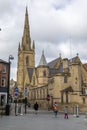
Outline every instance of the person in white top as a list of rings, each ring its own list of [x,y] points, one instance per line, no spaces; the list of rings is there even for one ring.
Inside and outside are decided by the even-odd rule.
[[[65,106],[64,109],[64,118],[67,119],[68,119],[68,106]]]

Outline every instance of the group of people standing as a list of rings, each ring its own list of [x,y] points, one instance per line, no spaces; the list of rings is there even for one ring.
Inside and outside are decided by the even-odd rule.
[[[57,117],[58,111],[58,104],[55,102],[53,105],[53,109],[55,116],[56,117]],[[64,109],[64,118],[67,119],[68,119],[68,106],[65,106]],[[37,115],[37,113],[39,106],[37,102],[34,104],[35,115],[36,113]]]
[[[18,114],[23,115],[23,109],[24,107],[22,103],[19,103],[19,105],[16,101],[15,104],[15,113],[16,117]],[[57,103],[55,101],[53,105],[53,111],[56,118],[58,114],[58,107],[59,107]],[[35,109],[35,114],[39,113],[38,112],[39,106],[37,102],[35,102],[33,106],[34,111]],[[65,106],[64,109],[64,118],[67,119],[68,119],[68,106]],[[25,109],[25,115],[26,113],[26,107]]]
[[[58,104],[55,102],[53,105],[53,109],[55,116],[56,117],[57,117],[58,111]],[[68,119],[68,106],[65,106],[64,109],[64,118],[67,119]]]

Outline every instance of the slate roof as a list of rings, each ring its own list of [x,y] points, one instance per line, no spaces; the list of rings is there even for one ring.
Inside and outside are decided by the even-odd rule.
[[[48,63],[49,64],[46,63],[44,53],[42,53],[41,60],[40,59],[40,64],[38,65],[45,65],[49,67],[49,75],[53,75],[58,73],[62,73],[63,71],[63,64],[62,62],[58,68],[55,68],[55,66],[58,61],[60,57]],[[72,61],[72,63],[77,63],[78,59],[77,55],[76,57],[74,57],[68,60],[68,64],[70,65]],[[31,68],[28,68],[28,74],[30,78],[30,81],[32,79],[33,71],[35,69]],[[87,64],[85,65],[84,63],[84,68],[85,66],[87,70]]]
[[[43,50],[42,55],[39,63],[39,67],[40,65],[43,66],[43,65],[47,66],[47,64],[46,59],[44,55],[44,51]]]
[[[0,58],[0,63],[7,63],[8,65],[8,62],[1,59]]]
[[[62,63],[57,69],[55,68],[54,67],[60,58],[56,58],[56,59],[52,61],[47,64],[49,67],[49,73],[50,75],[60,73],[63,71],[62,67]]]
[[[59,58],[56,59],[52,61],[47,64],[49,67],[50,68],[54,68],[55,64],[58,62]]]
[[[78,56],[77,56],[75,57],[74,57],[68,60],[69,64],[72,62],[73,63],[77,63],[79,59],[80,62],[80,60]]]
[[[87,72],[87,63],[86,63],[84,64],[83,65],[83,66]]]
[[[49,69],[49,74],[51,74],[62,73],[63,71],[63,63],[61,63],[59,67],[56,69],[54,67],[58,61],[60,59],[58,58],[48,63]],[[78,62],[78,58],[80,61],[79,57],[77,56],[75,57],[74,57],[68,60],[68,61],[69,66],[71,63],[77,63]]]

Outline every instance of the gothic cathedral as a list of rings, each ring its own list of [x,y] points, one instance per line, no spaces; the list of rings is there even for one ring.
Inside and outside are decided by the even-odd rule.
[[[48,63],[47,63],[43,50],[42,55],[40,61],[37,67],[35,67],[35,45],[34,40],[32,43],[31,41],[29,24],[28,17],[28,11],[26,6],[25,21],[24,26],[24,30],[21,45],[19,42],[18,52],[18,56],[17,75],[17,85],[19,89],[19,93],[20,91],[24,96],[24,90],[26,85],[28,89],[28,93],[27,97],[30,103],[38,102],[40,107],[45,108],[47,108],[48,107],[48,103],[49,101],[49,106],[51,108],[54,102],[62,103],[71,103],[75,104],[76,103],[83,104],[87,104],[87,64],[83,64],[80,59],[78,55],[78,54],[74,57],[70,59],[66,58],[62,58],[60,54],[58,58],[57,58]]]

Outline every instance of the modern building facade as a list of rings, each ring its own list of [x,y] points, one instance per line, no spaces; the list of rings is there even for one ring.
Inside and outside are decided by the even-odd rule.
[[[83,64],[80,59],[78,55],[78,54],[74,57],[70,59],[66,58],[62,58],[60,54],[57,59],[52,60],[51,62],[47,63],[44,53],[43,51],[42,54],[42,55],[37,67],[35,67],[35,45],[34,40],[32,43],[31,41],[29,24],[28,15],[28,11],[26,7],[24,30],[24,31],[21,44],[19,42],[18,53],[18,58],[17,79],[17,83],[20,93],[24,94],[25,87],[27,87],[29,92],[28,94],[29,102],[34,103],[36,100],[42,108],[44,108],[48,107],[48,104],[51,107],[55,101],[59,103],[74,103],[87,104],[87,64]],[[49,95],[49,102],[47,99]]]

